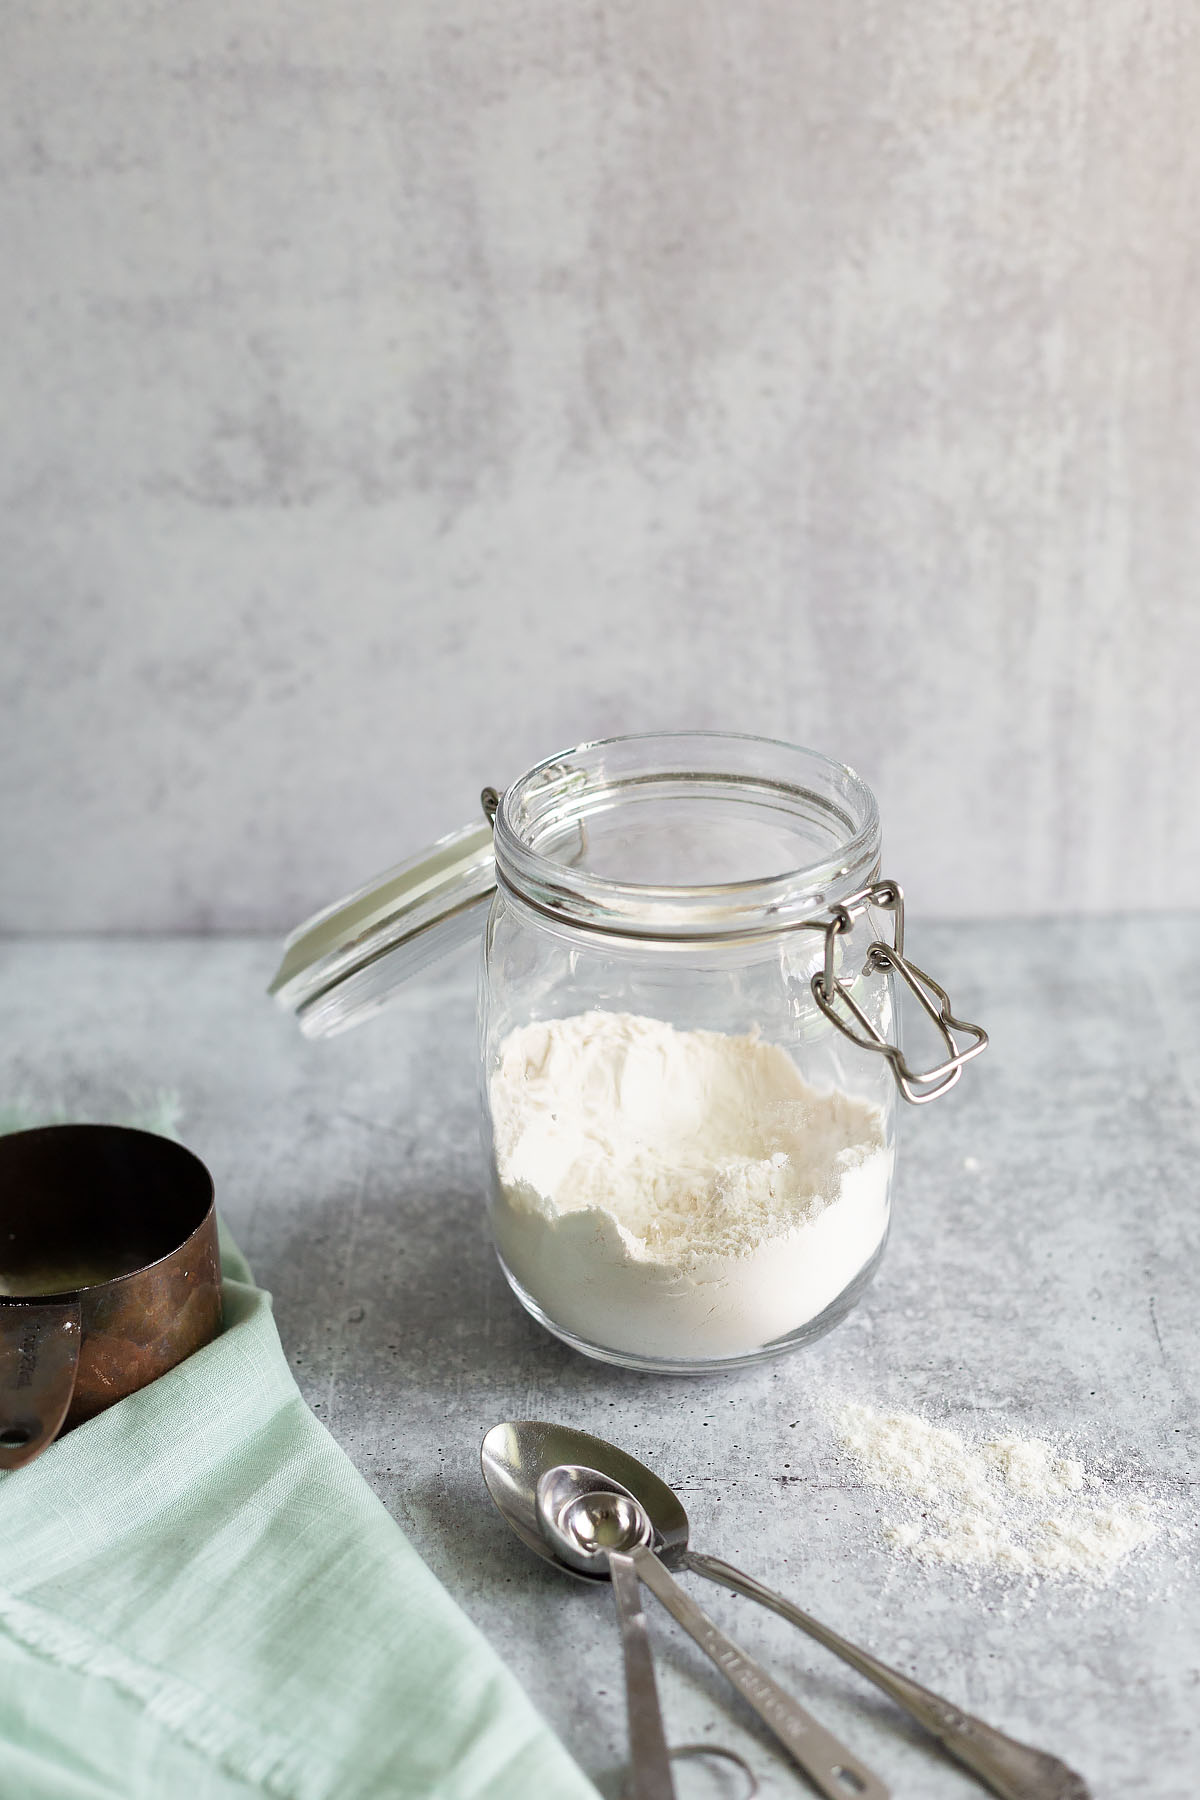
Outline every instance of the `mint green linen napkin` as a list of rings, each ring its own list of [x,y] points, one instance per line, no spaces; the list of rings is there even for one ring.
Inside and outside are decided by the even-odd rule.
[[[10,1800],[249,1800],[597,1800],[597,1795],[498,1658],[417,1556],[385,1509],[305,1405],[287,1367],[269,1305],[236,1249],[223,1239],[225,1330],[220,1338],[159,1380],[63,1438],[27,1468],[0,1476],[0,1798]]]

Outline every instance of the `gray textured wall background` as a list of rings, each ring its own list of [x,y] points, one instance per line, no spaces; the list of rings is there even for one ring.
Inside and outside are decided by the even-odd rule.
[[[585,8],[459,0],[93,5],[45,0],[0,11],[0,356],[4,360],[0,925],[148,928],[283,925],[474,812],[478,788],[577,738],[626,729],[720,725],[793,737],[853,760],[881,794],[893,868],[923,910],[944,915],[1180,904],[1200,892],[1194,773],[1200,754],[1200,374],[1200,25],[1189,1],[745,0],[609,0]]]

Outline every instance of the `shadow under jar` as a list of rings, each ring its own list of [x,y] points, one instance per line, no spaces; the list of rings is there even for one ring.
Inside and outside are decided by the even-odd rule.
[[[675,1372],[721,1369],[780,1354],[822,1335],[854,1307],[881,1260],[889,1226],[897,1095],[919,1104],[948,1090],[987,1037],[953,1017],[945,992],[904,958],[901,890],[879,877],[880,823],[873,794],[852,770],[810,750],[746,736],[693,734],[619,738],[578,748],[537,765],[500,795],[483,791],[494,835],[471,827],[320,916],[291,939],[273,989],[313,1035],[339,1029],[379,1006],[416,965],[476,928],[487,903],[480,981],[481,1078],[492,1230],[503,1271],[523,1306],[548,1329],[585,1354],[636,1369]],[[896,1000],[901,985],[912,994],[938,1037],[939,1061],[919,1074],[910,1069],[897,1038]]]

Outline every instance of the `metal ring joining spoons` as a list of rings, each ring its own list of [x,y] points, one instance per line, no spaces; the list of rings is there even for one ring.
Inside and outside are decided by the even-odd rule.
[[[697,1742],[674,1747],[668,1752],[672,1759],[689,1759],[702,1760],[709,1757],[729,1761],[742,1771],[749,1784],[741,1800],[753,1800],[759,1791],[758,1779],[748,1762],[738,1753],[724,1747]]]

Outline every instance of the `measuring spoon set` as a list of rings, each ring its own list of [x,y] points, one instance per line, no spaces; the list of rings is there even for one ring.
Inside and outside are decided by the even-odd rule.
[[[481,1456],[484,1480],[498,1510],[525,1545],[546,1561],[583,1581],[611,1583],[622,1637],[630,1745],[629,1800],[675,1800],[671,1758],[700,1754],[726,1757],[744,1769],[754,1793],[756,1780],[742,1757],[729,1750],[691,1744],[668,1749],[659,1706],[641,1588],[646,1587],[721,1670],[826,1800],[889,1800],[889,1788],[713,1622],[675,1580],[672,1569],[688,1570],[772,1609],[829,1649],[904,1708],[946,1752],[1002,1800],[1091,1800],[1087,1784],[1058,1758],[1015,1741],[885,1664],[732,1565],[689,1548],[688,1517],[676,1493],[643,1463],[593,1435],[537,1420],[496,1424],[484,1439]]]

